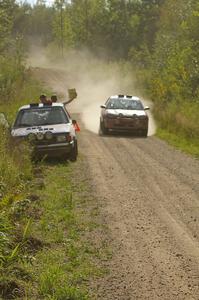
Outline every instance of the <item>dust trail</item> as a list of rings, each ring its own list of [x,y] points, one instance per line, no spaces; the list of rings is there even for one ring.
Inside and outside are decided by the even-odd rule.
[[[99,127],[100,105],[104,104],[106,100],[110,95],[121,94],[129,94],[138,96],[139,94],[134,85],[134,78],[127,68],[123,67],[118,63],[107,63],[109,62],[99,60],[86,51],[78,52],[69,52],[65,54],[65,58],[61,61],[53,57],[49,58],[44,50],[40,48],[34,48],[28,60],[28,64],[35,68],[38,77],[63,99],[67,98],[67,88],[76,88],[79,97],[72,103],[68,105],[68,110],[74,113],[81,113],[81,116],[86,128],[98,134]],[[152,114],[149,111],[149,135],[154,135],[156,126]],[[143,100],[144,104],[151,107],[151,102]]]
[[[148,136],[151,136],[155,134],[156,132],[156,125],[155,120],[152,113],[153,105],[152,101],[148,100],[145,99],[141,97],[142,100],[145,106],[149,106],[150,108],[150,109],[147,113],[149,117],[149,121]]]

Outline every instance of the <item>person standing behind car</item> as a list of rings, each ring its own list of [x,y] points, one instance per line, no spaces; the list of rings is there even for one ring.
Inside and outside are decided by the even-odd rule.
[[[76,89],[68,89],[69,100],[63,101],[61,102],[65,105],[66,105],[72,102],[77,96],[77,94]],[[53,103],[56,103],[58,100],[57,96],[58,95],[54,94],[51,96],[51,100],[49,100]]]
[[[58,99],[57,100],[57,95],[55,94],[51,96],[51,101],[52,103],[56,103]]]
[[[43,104],[46,104],[47,105],[52,103],[51,100],[48,100],[46,95],[45,94],[41,94],[43,95],[40,95],[39,100],[40,98],[40,102]]]
[[[68,104],[74,100],[77,96],[76,90],[75,89],[71,89],[72,93],[71,94],[70,90],[68,90],[69,96],[70,99],[61,103],[65,104],[64,105]],[[79,127],[77,122],[73,120],[73,125],[75,129],[75,131],[80,131],[80,127]],[[57,100],[57,95],[55,94],[51,96],[51,101],[52,103],[56,103],[58,99]],[[71,119],[70,113],[67,111],[68,114]]]
[[[56,93],[55,95],[54,93],[51,97],[51,101],[50,99],[51,103],[56,103],[58,100]],[[68,115],[70,116],[69,112],[67,110]],[[65,102],[61,102],[64,104],[65,106]],[[67,100],[67,102],[68,102],[68,101]]]
[[[51,97],[51,101],[52,103],[56,103],[58,100],[57,96],[56,95],[52,95]],[[61,102],[64,104],[65,105],[71,102],[73,99],[70,99],[66,101]]]

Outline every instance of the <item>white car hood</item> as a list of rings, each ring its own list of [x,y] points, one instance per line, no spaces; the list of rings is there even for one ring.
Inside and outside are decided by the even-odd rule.
[[[108,114],[116,115],[116,116],[118,115],[129,116],[127,117],[135,115],[140,116],[145,116],[146,114],[144,110],[132,110],[116,109],[107,109],[106,112]]]
[[[12,129],[11,133],[13,137],[14,136],[26,136],[30,133],[34,133],[43,132],[51,131],[53,133],[69,133],[71,130],[71,124],[69,123],[67,124],[57,124],[53,125],[37,126],[28,127],[22,128]]]

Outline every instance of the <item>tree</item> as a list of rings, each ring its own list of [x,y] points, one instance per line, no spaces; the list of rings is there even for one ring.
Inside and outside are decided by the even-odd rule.
[[[3,53],[8,51],[11,40],[13,26],[14,14],[14,9],[16,8],[15,1],[13,0],[8,0],[0,2],[0,54],[4,54]]]

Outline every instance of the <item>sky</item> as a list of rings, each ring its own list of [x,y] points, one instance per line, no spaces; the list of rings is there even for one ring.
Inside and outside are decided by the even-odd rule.
[[[37,0],[18,0],[16,1],[20,3],[23,2],[21,3],[25,2],[30,3],[32,5],[36,4]],[[53,4],[54,2],[54,0],[44,0],[47,6],[48,5],[49,6]]]
[[[16,2],[21,3],[22,3],[26,2],[31,4],[32,5],[36,4],[37,0],[16,0]],[[50,5],[54,4],[55,0],[41,0],[45,2],[47,6],[52,6]],[[71,3],[71,0],[68,0],[65,2],[70,3]]]

